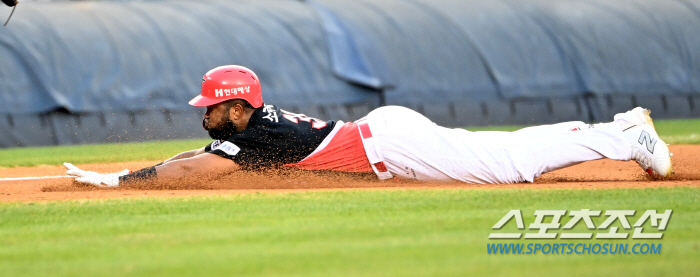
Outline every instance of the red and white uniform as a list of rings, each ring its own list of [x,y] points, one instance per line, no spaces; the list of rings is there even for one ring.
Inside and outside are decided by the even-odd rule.
[[[396,177],[430,181],[459,181],[473,183],[512,183],[526,181],[531,182],[542,173],[573,165],[585,161],[599,159],[605,157],[618,160],[630,160],[631,150],[618,123],[597,124],[595,128],[582,122],[570,122],[532,127],[513,132],[472,132],[462,129],[454,129],[438,126],[422,115],[407,108],[395,106],[389,106],[374,110],[361,120],[368,123],[373,136],[372,149],[366,149],[368,155],[372,152],[377,153],[377,160],[369,162],[382,161],[392,175]],[[571,128],[579,128],[581,131],[571,132]]]
[[[331,170],[351,172],[375,172],[380,179],[388,179],[394,177],[437,182],[458,181],[472,183],[511,183],[527,181],[531,182],[543,173],[590,160],[605,158],[620,160],[630,160],[632,153],[619,124],[613,123],[590,125],[578,121],[531,127],[512,132],[472,132],[462,129],[452,129],[439,126],[415,111],[400,106],[385,106],[374,110],[358,121],[345,123],[341,121],[326,125],[323,129],[332,127],[308,155],[286,155],[285,166],[311,170]],[[287,140],[288,135],[280,136],[280,141],[272,142],[267,135],[269,149],[279,149]],[[281,115],[278,123],[282,123],[285,114],[292,114],[285,120],[292,121],[305,116],[279,110]],[[265,151],[266,155],[257,153],[257,157],[285,157],[285,153]],[[225,155],[213,144],[208,150],[237,161],[235,155]],[[266,120],[259,120],[265,123],[265,130],[274,132],[271,124]],[[260,152],[256,143],[250,143],[252,137],[247,137],[249,146]],[[307,119],[306,123],[321,122],[316,119]],[[228,143],[235,143],[240,140],[231,139]],[[244,153],[253,150],[239,150]]]
[[[337,121],[334,128],[314,151],[308,156],[299,162],[292,164],[287,164],[287,166],[310,170],[331,170],[349,172],[371,172],[372,170],[364,148],[362,144],[362,140],[359,129],[356,123]]]
[[[459,181],[473,183],[511,183],[527,181],[531,182],[540,174],[586,161],[604,158],[619,160],[630,160],[630,146],[622,135],[622,130],[617,123],[598,124],[594,127],[583,122],[569,122],[525,128],[514,132],[472,132],[462,129],[454,129],[438,126],[422,115],[407,108],[395,106],[388,106],[376,109],[355,123],[345,123],[335,135],[327,137],[328,145],[322,147],[298,164],[315,165],[326,164],[326,159],[333,160],[330,164],[349,164],[341,161],[346,153],[354,161],[364,160],[358,153],[357,141],[361,139],[368,164],[381,180],[394,177],[430,181]],[[347,171],[363,171],[369,168],[360,166],[350,169],[343,167],[305,167],[309,169],[329,169]],[[571,132],[575,128],[579,131]]]

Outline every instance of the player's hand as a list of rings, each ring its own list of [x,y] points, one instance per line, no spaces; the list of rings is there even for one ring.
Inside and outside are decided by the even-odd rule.
[[[91,171],[82,170],[73,165],[69,163],[64,163],[64,167],[67,169],[66,174],[70,176],[78,177],[74,180],[80,183],[92,185],[100,187],[115,187],[119,186],[119,177],[124,175],[129,174],[130,170],[126,169],[122,171],[114,173],[108,173],[104,174]]]

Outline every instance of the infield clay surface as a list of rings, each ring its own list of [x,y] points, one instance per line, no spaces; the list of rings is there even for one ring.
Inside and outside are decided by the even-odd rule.
[[[671,177],[664,180],[651,180],[635,162],[623,162],[606,159],[587,162],[571,167],[544,174],[531,183],[482,185],[462,183],[429,183],[394,179],[380,181],[372,174],[350,174],[293,170],[271,170],[263,172],[238,172],[209,181],[195,180],[183,180],[174,183],[158,184],[148,184],[118,188],[99,188],[77,184],[70,178],[5,181],[0,181],[0,201],[34,201],[139,197],[177,197],[195,195],[220,195],[258,192],[271,193],[321,190],[386,189],[434,189],[438,188],[461,189],[504,188],[542,189],[553,188],[596,189],[662,187],[676,187],[681,186],[700,187],[700,145],[671,145],[670,150],[675,154],[672,158],[674,173]],[[0,178],[32,177],[64,175],[66,170],[61,166],[40,166],[34,167],[0,168]],[[77,165],[82,169],[100,172],[116,172],[126,168],[134,170],[153,165],[160,161]]]

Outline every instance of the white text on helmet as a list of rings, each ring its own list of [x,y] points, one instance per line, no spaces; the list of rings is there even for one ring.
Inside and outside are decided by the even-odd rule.
[[[246,93],[250,93],[250,86],[241,86],[243,87],[239,87],[230,89],[215,89],[215,97],[217,97],[230,96],[231,94],[236,95]]]

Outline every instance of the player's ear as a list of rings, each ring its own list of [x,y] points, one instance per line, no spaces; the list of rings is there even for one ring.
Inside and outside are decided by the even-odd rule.
[[[234,104],[232,108],[230,110],[230,118],[237,119],[241,118],[244,114],[244,108],[242,105],[238,104]]]

